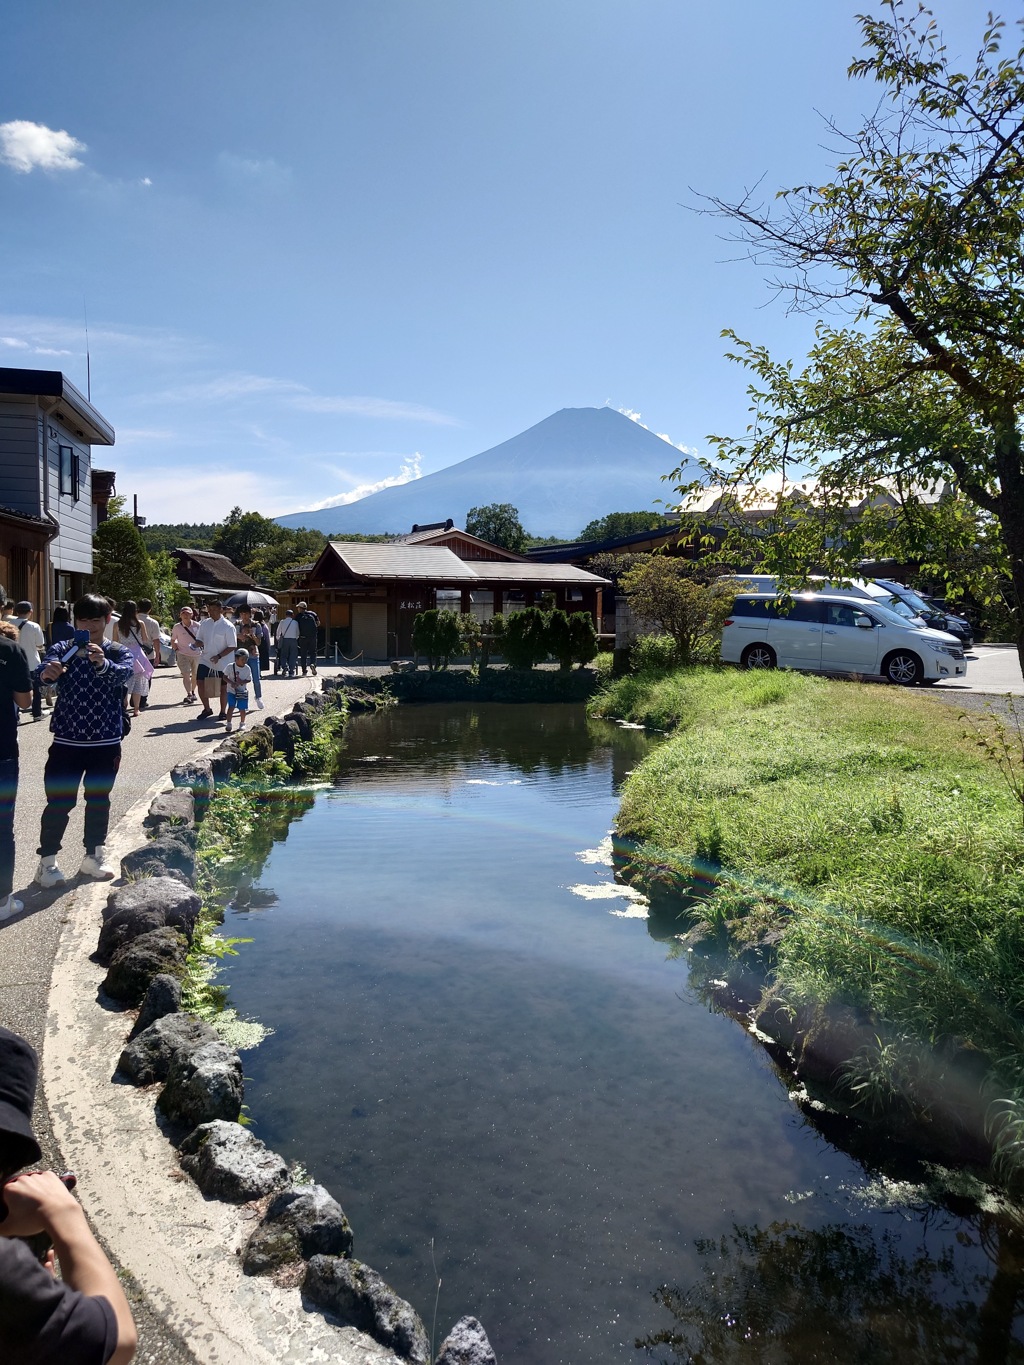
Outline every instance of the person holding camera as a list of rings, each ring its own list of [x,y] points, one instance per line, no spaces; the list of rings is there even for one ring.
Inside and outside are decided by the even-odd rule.
[[[124,727],[123,694],[133,675],[133,657],[123,645],[104,639],[111,611],[105,598],[88,594],[77,601],[73,610],[75,633],[72,641],[56,643],[48,650],[38,674],[42,682],[57,682],[57,699],[50,724],[53,739],[44,771],[45,807],[41,821],[37,884],[45,888],[62,885],[67,880],[55,861],[81,784],[85,795],[85,855],[79,870],[81,875],[106,881],[116,877],[116,869],[107,861],[104,848],[110,819],[110,793],[119,768]]]
[[[37,1054],[22,1037],[0,1027],[0,1359],[7,1365],[128,1365],[137,1350],[137,1333],[131,1311],[115,1272],[90,1229],[82,1208],[69,1189],[74,1177],[61,1178],[51,1171],[22,1171],[26,1165],[38,1163],[42,1153],[30,1125],[38,1071]],[[54,1278],[55,1263],[59,1263],[61,1279]],[[44,1245],[38,1251],[25,1238]]]

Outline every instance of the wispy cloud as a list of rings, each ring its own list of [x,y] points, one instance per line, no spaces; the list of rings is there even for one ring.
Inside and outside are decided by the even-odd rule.
[[[66,349],[41,346],[33,346],[27,341],[21,338],[10,336],[0,336],[0,345],[13,349],[28,352],[32,354],[50,356],[66,356],[73,355],[72,351]]]
[[[226,179],[236,187],[262,190],[279,191],[288,188],[291,182],[291,169],[271,158],[248,157],[222,151],[218,159],[219,168]]]
[[[346,415],[381,420],[421,422],[432,425],[458,426],[457,419],[420,404],[369,396],[333,396],[316,394],[305,385],[291,380],[240,372],[230,372],[207,380],[181,385],[153,396],[159,400],[184,403],[220,403],[253,398],[276,398],[295,410],[313,414]]]
[[[670,445],[685,454],[695,457],[700,453],[697,448],[673,441],[669,434],[656,432],[642,421],[642,415],[639,411],[624,407],[618,407],[617,411],[644,429],[651,432]]]
[[[75,155],[87,150],[86,145],[64,130],[54,130],[45,125],[24,120],[13,120],[0,125],[0,160],[18,172],[26,174],[35,169],[47,171],[67,171],[81,168],[83,164]]]
[[[328,498],[312,504],[300,510],[316,511],[350,504],[386,488],[402,485],[417,480],[422,476],[420,452],[416,452],[404,461],[398,473],[374,482],[360,484],[346,493]]]
[[[425,406],[407,402],[365,396],[335,397],[310,395],[293,398],[290,405],[302,411],[314,413],[343,414],[372,418],[405,421],[417,421],[435,425],[459,426],[456,419]]]

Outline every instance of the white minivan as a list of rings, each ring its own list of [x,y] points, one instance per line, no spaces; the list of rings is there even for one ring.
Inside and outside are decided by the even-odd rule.
[[[778,600],[773,592],[742,592],[737,595],[723,629],[721,659],[748,668],[784,667],[804,670],[881,676],[905,687],[967,676],[964,652],[957,638],[935,629],[916,627],[876,600],[854,598],[842,592],[794,594],[789,603]]]

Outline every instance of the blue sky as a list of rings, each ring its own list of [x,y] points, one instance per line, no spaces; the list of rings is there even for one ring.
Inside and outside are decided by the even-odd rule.
[[[788,356],[805,352],[814,320],[788,316],[714,220],[690,211],[698,192],[737,196],[763,176],[766,191],[823,175],[830,162],[821,113],[851,127],[875,104],[874,88],[844,79],[860,41],[852,4],[839,0],[451,0],[182,0],[156,5],[130,0],[38,0],[6,9],[0,65],[0,364],[61,369],[85,389],[84,308],[88,310],[94,402],[119,432],[115,449],[96,453],[151,521],[220,519],[235,503],[272,515],[301,510],[435,470],[501,442],[562,407],[613,404],[684,446],[703,451],[707,433],[739,430],[747,422],[743,373],[723,359],[725,325]],[[971,46],[986,9],[970,0],[939,0],[936,9],[953,50]]]

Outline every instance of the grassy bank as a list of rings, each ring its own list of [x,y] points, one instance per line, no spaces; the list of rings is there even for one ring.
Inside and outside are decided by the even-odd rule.
[[[885,1090],[908,1097],[923,1046],[950,1055],[976,1054],[976,1073],[995,1077],[1001,1093],[1011,1096],[1024,1078],[1024,849],[1020,808],[997,770],[964,735],[957,708],[937,705],[924,694],[791,673],[696,669],[669,674],[628,676],[607,686],[592,703],[597,711],[671,730],[671,738],[644,760],[625,785],[619,819],[620,834],[637,842],[641,876],[702,894],[690,913],[715,927],[736,957],[753,941],[773,942],[769,998],[791,1013],[843,1009],[875,1038],[877,1055],[846,1060],[844,1074],[855,1100],[882,1104]]]

